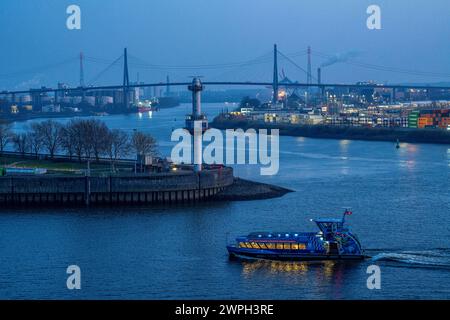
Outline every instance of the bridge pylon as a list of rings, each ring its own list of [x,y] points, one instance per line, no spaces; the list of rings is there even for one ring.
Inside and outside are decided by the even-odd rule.
[[[123,99],[126,110],[127,109],[129,108],[129,76],[128,63],[127,48],[124,48],[124,62],[123,81]]]
[[[278,81],[278,55],[277,44],[274,44],[274,56],[273,75],[273,97],[272,101],[275,105],[278,101],[279,84]]]

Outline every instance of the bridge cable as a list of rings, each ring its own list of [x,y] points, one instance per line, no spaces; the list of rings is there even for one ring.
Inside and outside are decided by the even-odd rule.
[[[94,82],[95,82],[102,76],[119,62],[124,58],[123,54],[120,56],[106,67],[106,68],[99,73],[89,82],[88,86],[90,86],[94,84]]]
[[[441,73],[435,72],[429,72],[405,69],[378,65],[368,63],[353,61],[338,61],[335,63],[342,63],[346,64],[374,70],[405,74],[412,75],[422,76],[441,77],[450,77],[450,74]],[[330,59],[335,56],[315,51],[314,50],[313,55],[323,58]]]
[[[132,55],[128,56],[138,61],[138,63],[131,62],[130,65],[146,69],[152,69],[167,70],[171,69],[180,70],[187,70],[198,69],[202,70],[207,69],[219,69],[232,68],[264,63],[270,58],[268,54],[263,55],[257,58],[245,61],[232,63],[213,64],[195,65],[162,65],[150,64],[139,58]]]
[[[9,73],[4,74],[0,74],[0,78],[10,78],[33,73],[45,71],[58,67],[62,65],[67,65],[65,64],[71,63],[75,61],[78,61],[79,57],[73,57],[75,58],[70,58],[56,63],[32,68],[20,71]]]
[[[279,54],[291,63],[296,67],[302,71],[306,74],[308,74],[308,73],[305,69],[300,66],[294,61],[292,59],[285,55],[280,51],[278,51]],[[314,79],[313,80],[317,81],[318,79],[312,75],[310,76]]]

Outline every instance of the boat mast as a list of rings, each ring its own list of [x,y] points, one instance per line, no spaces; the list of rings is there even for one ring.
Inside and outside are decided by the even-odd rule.
[[[344,207],[344,211],[342,219],[342,224],[344,224],[346,215],[351,214],[351,208],[349,207]]]

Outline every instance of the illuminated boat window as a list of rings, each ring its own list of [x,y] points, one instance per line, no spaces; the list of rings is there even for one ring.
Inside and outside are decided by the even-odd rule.
[[[252,248],[257,249],[259,249],[259,247],[257,243],[253,242],[251,244]]]
[[[283,243],[277,243],[276,245],[276,249],[278,249],[282,250],[283,248]]]
[[[245,243],[245,244],[247,248],[252,248],[251,244],[248,242]]]
[[[264,244],[266,243],[258,243],[262,250],[263,249],[267,249],[266,245]]]
[[[293,243],[291,246],[291,249],[294,250],[298,250],[299,249],[299,245],[297,243]]]
[[[246,246],[244,242],[240,242],[239,245],[240,248],[245,248]]]
[[[283,249],[288,250],[292,249],[291,248],[291,244],[289,243],[284,243],[283,245]]]
[[[301,250],[306,250],[306,244],[298,244],[298,249]]]
[[[270,249],[275,249],[275,244],[273,243],[266,243],[267,248]]]

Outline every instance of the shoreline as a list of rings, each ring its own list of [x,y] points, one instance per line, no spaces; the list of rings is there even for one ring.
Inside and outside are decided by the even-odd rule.
[[[71,118],[87,117],[100,116],[124,115],[130,114],[134,114],[137,112],[129,112],[125,111],[121,112],[116,112],[104,114],[98,113],[93,113],[89,111],[89,112],[65,113],[56,113],[36,114],[23,116],[21,115],[17,116],[13,116],[3,117],[2,121],[6,123],[23,122],[39,119],[50,119]]]
[[[371,128],[343,126],[319,125],[303,125],[281,124],[272,124],[259,121],[254,121],[239,119],[225,119],[217,117],[210,123],[210,127],[222,130],[229,129],[279,129],[280,135],[285,136],[316,138],[326,139],[374,141],[382,141],[395,143],[397,139],[401,142],[412,143],[443,144],[450,144],[450,131],[435,129],[390,128]]]
[[[293,191],[279,186],[238,178],[233,175],[233,169],[229,167],[204,170],[200,172],[184,171],[142,174],[135,174],[127,172],[116,174],[105,172],[92,175],[85,175],[81,166],[78,174],[66,173],[74,164],[79,165],[76,161],[67,159],[47,160],[47,162],[38,159],[38,164],[32,162],[28,168],[44,168],[54,173],[35,174],[31,173],[16,174],[18,173],[6,174],[3,170],[0,179],[0,202],[7,206],[28,206],[37,204],[54,206],[69,205],[107,205],[112,204],[119,205],[142,204],[163,204],[183,202],[187,203],[205,201],[239,201],[260,200],[281,197]],[[53,163],[58,165],[54,168],[50,168]],[[62,170],[65,162],[68,168]]]
[[[270,184],[258,182],[250,180],[235,177],[233,184],[229,186],[222,191],[213,196],[212,200],[225,201],[243,201],[262,200],[283,197],[284,195],[296,191],[282,187]]]
[[[0,202],[7,208],[33,208],[37,203],[41,207],[48,208],[75,207],[109,207],[156,206],[180,205],[187,206],[191,206],[201,202],[211,203],[232,202],[266,200],[280,198],[289,193],[296,191],[275,185],[248,180],[234,177],[232,184],[221,188],[216,188],[205,190],[173,191],[131,192],[126,192],[116,193],[112,196],[110,192],[106,192],[96,195],[88,193],[88,199],[85,192],[79,192],[73,195],[70,191],[47,193],[42,194],[36,190],[32,192],[10,194],[0,193]],[[69,178],[80,180],[86,179],[82,177],[66,177],[66,184]],[[10,179],[19,179],[24,177],[14,176],[9,176]],[[38,181],[44,182],[46,181],[38,178]],[[105,183],[104,187],[109,187]],[[96,182],[95,185],[100,186]]]

